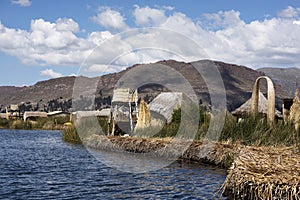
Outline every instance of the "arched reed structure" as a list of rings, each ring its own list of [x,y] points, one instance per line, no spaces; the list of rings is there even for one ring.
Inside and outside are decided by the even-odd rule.
[[[272,124],[274,123],[275,119],[275,92],[274,85],[272,81],[269,77],[265,76],[261,76],[257,78],[254,85],[252,93],[251,112],[253,116],[256,116],[258,113],[258,107],[259,87],[260,81],[261,79],[265,79],[267,83],[267,87],[268,107],[267,118],[269,123]]]

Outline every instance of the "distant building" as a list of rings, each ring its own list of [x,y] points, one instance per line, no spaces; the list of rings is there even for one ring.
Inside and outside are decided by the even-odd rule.
[[[5,113],[0,113],[0,118],[5,119],[7,118],[7,114]]]
[[[23,117],[24,121],[26,121],[28,119],[45,118],[49,117],[48,116],[46,112],[30,111],[25,111]]]
[[[111,113],[111,109],[109,108],[105,108],[107,109],[103,109],[99,111],[81,111],[73,112],[72,115],[75,119],[78,119],[88,117],[105,117],[110,118]]]
[[[49,117],[65,117],[70,115],[70,113],[62,111],[54,111],[52,112],[48,112],[47,115]]]

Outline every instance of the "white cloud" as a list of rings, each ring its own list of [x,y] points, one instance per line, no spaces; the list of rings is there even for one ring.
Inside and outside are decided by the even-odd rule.
[[[171,11],[175,9],[175,7],[171,6],[163,6],[162,8],[166,10]]]
[[[101,7],[99,8],[99,12],[97,15],[92,18],[95,22],[108,29],[119,30],[124,30],[128,29],[128,27],[124,21],[125,21],[125,19],[121,14],[120,12],[110,9],[112,8],[105,7]]]
[[[31,5],[31,1],[29,0],[11,0],[12,3],[15,4],[25,7],[30,6]]]
[[[110,30],[122,30],[128,27],[122,14],[109,8],[101,8],[96,19],[103,14],[109,18],[101,18],[101,24],[109,30],[87,33],[87,37],[80,37],[76,34],[81,31],[79,26],[74,20],[64,18],[51,22],[40,19],[32,20],[30,31],[8,28],[0,22],[0,51],[16,57],[26,64],[31,65],[72,66],[80,66],[84,59],[89,56],[87,67],[92,71],[102,73],[113,72],[136,63],[154,62],[163,59],[172,59],[183,60],[181,55],[191,61],[202,59],[213,59],[255,67],[266,66],[272,66],[279,67],[300,65],[300,23],[298,18],[280,17],[268,18],[262,21],[254,21],[247,23],[241,19],[239,11],[222,11],[215,13],[205,14],[200,22],[192,19],[183,13],[172,10],[135,6],[133,13],[134,19],[137,25],[142,27],[155,26],[170,32],[157,29],[147,31],[135,30],[128,35],[124,34],[113,34]],[[193,49],[185,44],[185,39],[179,38],[173,31],[182,34],[187,40],[191,39],[199,45],[200,49]],[[111,63],[112,68],[103,67]],[[167,52],[168,48],[175,52]],[[101,48],[94,48],[101,44]]]
[[[31,20],[31,29],[30,31],[8,28],[0,23],[0,50],[10,55],[15,56],[20,59],[22,63],[29,65],[56,65],[77,66],[81,64],[85,57],[89,55],[89,54],[96,45],[93,41],[76,36],[76,34],[79,30],[79,25],[71,19],[59,19],[54,23],[48,22],[41,19]]]
[[[207,26],[206,29],[210,29],[211,28],[214,30],[218,29],[227,28],[244,25],[244,23],[240,18],[240,12],[232,10],[230,11],[220,11],[217,13],[207,13],[203,14],[204,20],[206,22],[201,25],[203,26]]]
[[[294,22],[293,20],[293,24],[298,25],[300,25],[300,20],[297,21],[296,19]]]
[[[46,76],[52,78],[57,78],[62,76],[62,74],[54,71],[51,69],[47,69],[40,72],[41,77],[42,76]]]
[[[79,30],[79,25],[74,21],[72,20],[74,19],[63,18],[59,18],[56,22],[55,29],[58,31],[63,31],[78,32]]]
[[[295,8],[291,6],[288,6],[287,8],[283,10],[278,13],[278,16],[286,18],[291,18],[298,17],[300,13],[300,8]]]
[[[101,32],[93,32],[89,34],[88,39],[90,41],[97,45],[99,45],[104,41],[107,39],[111,38],[114,36],[108,31],[105,31]]]
[[[140,7],[136,5],[133,14],[135,18],[135,23],[140,26],[157,26],[165,22],[167,18],[165,15],[165,11],[161,9],[157,9],[148,7],[149,6],[145,7],[140,8]]]

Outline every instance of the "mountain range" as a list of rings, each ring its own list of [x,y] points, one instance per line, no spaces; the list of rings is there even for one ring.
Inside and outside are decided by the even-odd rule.
[[[279,110],[282,104],[281,98],[293,97],[295,86],[295,82],[300,75],[300,70],[296,68],[283,69],[269,68],[263,68],[256,70],[243,66],[216,61],[203,60],[195,62],[189,63],[172,60],[164,60],[153,64],[137,64],[120,72],[108,74],[102,76],[91,78],[80,76],[76,77],[74,76],[57,78],[39,82],[33,85],[21,87],[9,86],[0,86],[0,99],[1,111],[4,112],[4,108],[11,104],[21,104],[32,105],[27,108],[30,110],[42,110],[49,111],[59,109],[69,110],[72,105],[72,97],[74,84],[78,81],[86,83],[82,86],[82,93],[79,100],[88,100],[89,91],[93,91],[93,85],[97,85],[95,95],[95,108],[88,107],[85,109],[99,109],[109,106],[112,96],[113,90],[116,85],[120,86],[120,80],[129,71],[142,68],[150,69],[149,73],[156,71],[154,67],[157,65],[167,66],[179,73],[188,81],[202,104],[206,105],[210,105],[210,96],[206,82],[214,82],[214,79],[209,79],[198,72],[193,66],[197,65],[205,69],[206,71],[210,71],[213,64],[218,70],[222,78],[226,91],[227,110],[232,111],[238,107],[251,97],[253,84],[257,77],[264,75],[270,76],[274,82],[276,93],[276,105]],[[140,96],[145,98],[145,100],[150,101],[161,92],[170,90],[167,86],[154,83],[149,83],[138,88]],[[155,78],[158,80],[162,79],[166,82],[171,82],[176,84],[177,79],[169,75],[164,75],[164,73],[157,73]],[[266,85],[263,83],[260,88],[263,93],[266,93]]]
[[[288,95],[289,96],[293,97],[295,93],[296,85],[300,83],[300,69],[296,68],[261,68],[257,70],[259,70],[266,74],[267,75],[276,83],[280,85],[284,88]]]

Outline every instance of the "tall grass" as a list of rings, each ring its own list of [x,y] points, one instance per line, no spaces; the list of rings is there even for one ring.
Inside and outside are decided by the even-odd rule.
[[[76,130],[77,129],[73,126],[75,125],[68,125],[70,126],[66,126],[63,131],[62,138],[63,141],[77,144],[81,144],[82,142],[82,141]]]
[[[0,118],[0,127],[3,128],[9,128],[10,124],[10,121],[6,119],[2,118]]]
[[[82,140],[87,137],[93,134],[104,135],[102,134],[107,134],[108,131],[110,127],[109,127],[107,119],[102,118],[88,117],[84,117],[79,120],[75,121],[72,125],[66,126],[63,130],[62,139],[67,142],[78,143],[82,143]]]
[[[68,122],[69,118],[70,117],[50,117],[46,118],[36,118],[36,120],[28,120],[24,121],[20,119],[16,120],[13,120],[9,119],[9,120],[0,118],[0,126],[1,128],[14,129],[39,129],[44,129],[51,130],[58,129],[62,129],[64,125],[64,123]]]
[[[230,140],[234,142],[238,141],[246,145],[251,145],[251,144],[268,146],[272,145],[273,146],[284,146],[299,145],[300,141],[299,140],[300,134],[299,130],[296,130],[294,124],[290,122],[289,123],[285,123],[281,120],[271,125],[268,123],[266,118],[262,117],[256,117],[256,118],[249,116],[245,118],[241,121],[237,123],[233,116],[230,115],[226,117],[226,121],[223,129],[220,136],[219,140],[223,141]]]
[[[238,123],[236,118],[230,114],[227,113],[224,126],[221,132],[216,135],[217,136],[208,138],[219,141],[229,141],[238,142],[245,145],[282,146],[300,145],[300,130],[295,130],[294,123],[285,123],[280,120],[272,125],[269,124],[265,118],[261,116],[256,118],[249,116],[245,116],[245,118]],[[81,138],[87,137],[91,134],[106,134],[109,128],[106,119],[96,119],[83,118],[76,125],[77,131],[74,127],[65,129],[63,135],[63,139],[66,141],[74,141],[78,142]],[[189,124],[181,125],[181,110],[179,109],[173,111],[173,121],[170,123],[156,129],[153,127],[146,128],[145,130],[141,130],[135,133],[134,136],[139,137],[176,137],[181,126],[188,128]],[[207,137],[207,132],[209,128],[211,120],[213,120],[209,114],[200,109],[199,114],[199,124],[197,132],[193,139],[201,140]],[[102,127],[103,132],[99,131],[99,127]],[[77,130],[80,134],[78,136]],[[218,121],[214,122],[218,124]]]
[[[246,145],[281,146],[288,146],[295,145],[300,146],[300,130],[296,130],[293,122],[285,123],[281,120],[279,120],[271,126],[265,117],[259,116],[255,117],[247,116],[239,122],[237,122],[237,118],[230,114],[226,114],[225,123],[221,133],[220,132],[214,140],[223,141],[228,141],[239,142]],[[153,137],[173,137],[177,134],[180,124],[180,115],[181,111],[180,110],[174,110],[172,123],[166,125]],[[210,125],[211,119],[210,115],[202,110],[200,110],[199,115],[199,126],[196,135],[194,139],[200,140],[207,137],[207,132]]]

